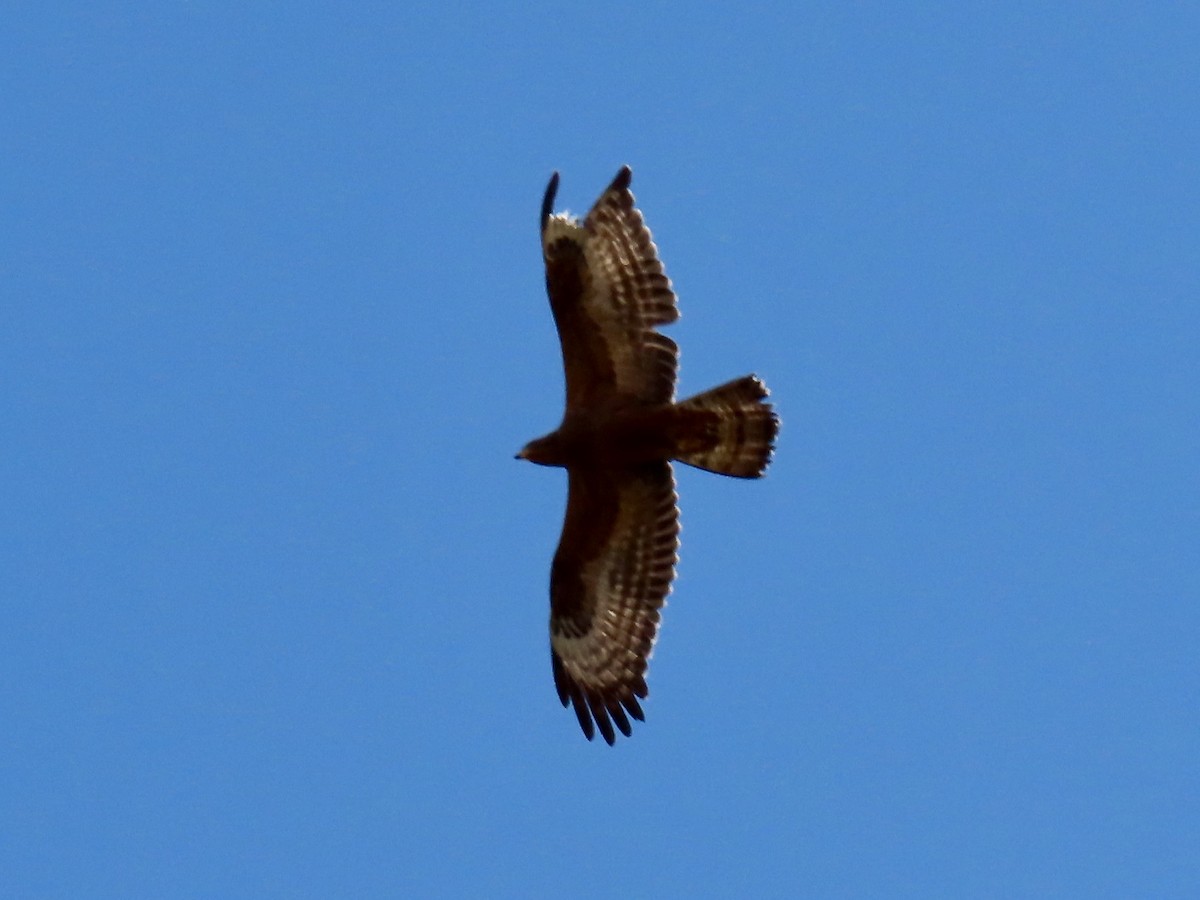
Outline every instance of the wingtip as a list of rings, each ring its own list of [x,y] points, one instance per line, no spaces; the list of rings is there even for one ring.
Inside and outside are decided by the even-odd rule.
[[[632,171],[630,166],[627,164],[622,166],[610,186],[611,190],[625,190],[630,187],[632,178]]]
[[[559,183],[559,175],[558,171],[554,171],[550,179],[545,192],[541,209],[540,222],[540,228],[543,234],[546,229],[548,221],[551,215]]]

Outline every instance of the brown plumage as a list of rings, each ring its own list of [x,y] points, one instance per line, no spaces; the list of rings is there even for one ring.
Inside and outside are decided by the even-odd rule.
[[[591,741],[597,729],[611,746],[617,731],[631,735],[630,718],[643,720],[640,702],[648,693],[645,674],[677,558],[679,524],[672,460],[733,477],[759,478],[769,463],[778,426],[764,383],[751,374],[675,404],[678,351],[673,341],[653,330],[678,318],[676,298],[630,190],[631,170],[624,166],[582,222],[552,212],[559,174],[552,175],[541,208],[541,231],[547,290],[561,343],[566,384],[566,408],[559,429],[526,445],[517,458],[568,469],[568,503],[562,534],[551,569],[551,653],[555,684],[563,706],[572,705],[584,734]]]

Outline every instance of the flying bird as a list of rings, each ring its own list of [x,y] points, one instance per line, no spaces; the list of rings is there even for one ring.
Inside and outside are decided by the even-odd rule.
[[[672,460],[737,478],[760,478],[770,461],[779,423],[762,380],[751,374],[676,403],[678,346],[654,329],[678,319],[677,299],[630,189],[632,174],[628,166],[622,168],[582,222],[566,214],[551,214],[560,176],[552,174],[541,205],[540,226],[547,292],[561,343],[566,385],[565,413],[557,430],[525,445],[516,458],[568,469],[568,498],[561,538],[552,563],[550,582],[552,672],[560,702],[572,706],[584,735],[591,741],[597,729],[611,746],[617,730],[630,737],[630,719],[645,720],[639,700],[647,698],[646,670],[677,561],[679,521]]]

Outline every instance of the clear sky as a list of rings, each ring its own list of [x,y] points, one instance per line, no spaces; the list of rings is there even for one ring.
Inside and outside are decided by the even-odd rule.
[[[1191,3],[471,4],[168,3],[16,4],[0,30],[0,887],[3,897],[563,896],[1058,897],[1195,896],[1200,870],[1200,8]],[[586,742],[553,691],[546,630],[548,573],[566,495],[564,474],[512,460],[523,442],[556,426],[563,402],[559,350],[543,288],[536,216],[549,173],[562,172],[559,206],[583,213],[623,163],[681,300],[682,395],[752,371],[768,382],[784,421],[775,464],[759,483],[679,470],[683,531],[680,571],[651,668],[647,721],[614,748]]]

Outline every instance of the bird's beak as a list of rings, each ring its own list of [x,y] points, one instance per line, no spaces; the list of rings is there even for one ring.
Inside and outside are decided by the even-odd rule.
[[[527,458],[526,457],[524,448],[515,454],[514,459],[519,460]]]

